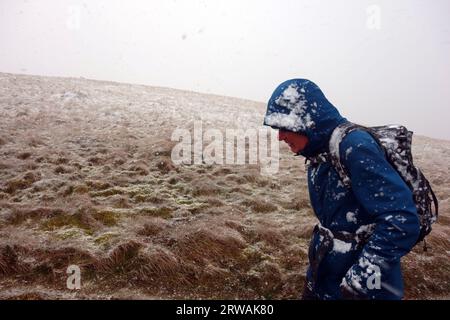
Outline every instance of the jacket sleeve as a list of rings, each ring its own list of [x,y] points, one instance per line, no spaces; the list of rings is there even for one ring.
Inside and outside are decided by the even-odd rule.
[[[410,251],[418,239],[420,227],[417,211],[409,188],[395,169],[388,162],[382,149],[369,133],[361,130],[356,130],[347,135],[340,144],[340,160],[347,170],[351,179],[353,194],[373,219],[375,226],[373,233],[363,248],[357,263],[350,268],[342,282],[341,286],[351,291],[355,291],[360,295],[364,296],[371,288],[368,282],[376,277],[383,279],[383,272],[389,272],[390,266],[399,263],[401,257]],[[372,281],[372,285],[377,284]]]

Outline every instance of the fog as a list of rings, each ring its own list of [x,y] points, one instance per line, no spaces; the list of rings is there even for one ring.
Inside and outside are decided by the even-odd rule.
[[[290,78],[308,78],[317,83],[332,103],[350,120],[370,125],[400,123],[419,134],[437,138],[450,139],[450,127],[446,124],[450,114],[450,77],[449,0],[423,1],[416,0],[376,1],[353,0],[333,1],[266,0],[252,1],[185,0],[117,1],[106,0],[86,1],[39,0],[33,1],[0,0],[0,72],[87,78],[161,86],[237,97],[265,102],[279,83]]]

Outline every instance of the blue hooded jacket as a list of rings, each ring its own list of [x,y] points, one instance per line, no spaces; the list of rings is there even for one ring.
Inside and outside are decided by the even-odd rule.
[[[420,228],[418,215],[410,190],[399,174],[386,159],[383,151],[370,134],[362,130],[355,130],[347,135],[340,144],[340,160],[348,171],[352,182],[352,187],[345,187],[331,163],[325,162],[308,166],[308,183],[311,205],[321,225],[333,232],[356,234],[360,231],[372,227],[373,232],[368,240],[362,247],[354,241],[347,242],[334,238],[332,248],[321,261],[318,267],[316,281],[313,281],[311,264],[308,269],[306,278],[312,292],[318,299],[343,299],[342,288],[348,288],[360,298],[377,299],[401,299],[403,295],[403,284],[400,265],[400,258],[410,251],[418,238]],[[299,153],[308,159],[328,151],[331,134],[338,125],[347,121],[326,98],[318,86],[309,80],[301,79],[293,79],[282,83],[274,92],[269,101],[264,124],[275,128],[300,133],[308,137],[308,145]],[[320,234],[314,233],[311,240],[309,256],[311,262],[324,239]]]

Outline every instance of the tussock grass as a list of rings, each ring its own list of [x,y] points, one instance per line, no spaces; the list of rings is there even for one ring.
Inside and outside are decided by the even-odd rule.
[[[212,196],[220,194],[224,192],[223,188],[220,187],[210,181],[204,181],[198,180],[192,183],[192,195],[196,197],[203,196]]]
[[[156,169],[160,171],[161,173],[166,174],[174,170],[176,170],[176,168],[172,163],[171,159],[167,157],[165,158],[163,158],[157,159],[155,165],[154,165]]]
[[[8,180],[4,189],[6,193],[13,194],[17,192],[15,191],[26,189],[32,186],[32,184],[40,179],[40,175],[36,173],[32,172],[27,172],[27,173],[20,177]]]
[[[10,214],[7,218],[7,221],[12,224],[17,225],[29,219],[47,219],[57,217],[63,215],[64,211],[60,208],[45,207],[29,208],[25,207],[23,208],[14,208]]]
[[[107,257],[98,261],[95,265],[95,269],[103,272],[107,271],[112,272],[126,272],[128,268],[132,267],[134,260],[138,255],[139,251],[142,247],[142,244],[134,241],[129,241],[119,245],[112,250]]]
[[[119,234],[112,232],[107,232],[97,236],[94,240],[94,242],[103,249],[107,249],[111,248],[112,242],[118,239],[119,235]]]
[[[166,219],[170,218],[173,211],[173,209],[168,207],[164,207],[152,208],[147,207],[139,209],[139,214],[147,215],[155,217],[167,218]]]
[[[127,191],[120,187],[115,187],[104,190],[98,191],[94,191],[90,192],[90,195],[93,197],[105,197],[113,195],[120,195],[126,193],[126,192]]]
[[[61,215],[53,217],[42,223],[41,228],[46,231],[51,231],[65,227],[70,228],[75,227],[84,230],[88,234],[93,234],[94,231],[92,227],[92,224],[89,218],[79,213],[74,213],[76,214]]]
[[[167,226],[168,225],[167,220],[166,220],[162,218],[156,217],[145,223],[143,227],[138,231],[138,235],[144,236],[147,237],[151,237],[156,235],[163,231]]]
[[[88,180],[84,183],[91,189],[89,190],[100,190],[100,191],[108,189],[112,187],[111,183],[107,181],[97,180]]]
[[[270,202],[264,199],[256,199],[248,198],[242,201],[241,200],[241,205],[245,207],[251,208],[254,212],[259,213],[265,213],[272,212],[276,210],[277,210],[277,206]]]
[[[21,152],[23,153],[19,153],[17,156],[18,159],[25,160],[31,157],[32,155],[32,153],[30,152]]]
[[[103,225],[111,227],[111,226],[115,226],[118,224],[119,218],[119,213],[118,213],[114,211],[105,209],[100,209],[102,210],[98,210],[92,215],[94,219],[102,223]]]
[[[28,266],[20,263],[17,251],[17,248],[11,247],[10,245],[0,246],[0,275],[7,275],[14,274],[22,272],[26,272],[30,269]]]
[[[240,255],[245,246],[245,241],[240,234],[231,229],[220,228],[214,228],[214,229],[203,227],[187,233],[180,237],[177,243],[177,253],[181,256],[188,260],[192,260],[200,264],[204,264],[206,259],[210,261],[214,261],[220,263],[225,263]]]

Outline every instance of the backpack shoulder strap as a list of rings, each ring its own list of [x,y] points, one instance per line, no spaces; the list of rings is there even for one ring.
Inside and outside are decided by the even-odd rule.
[[[340,160],[340,144],[345,137],[351,132],[357,129],[362,129],[368,132],[368,128],[351,122],[345,122],[335,128],[331,136],[329,143],[329,152],[330,160],[333,166],[337,172],[342,182],[345,186],[350,187],[351,185],[351,180],[349,174],[347,170],[343,165]]]

